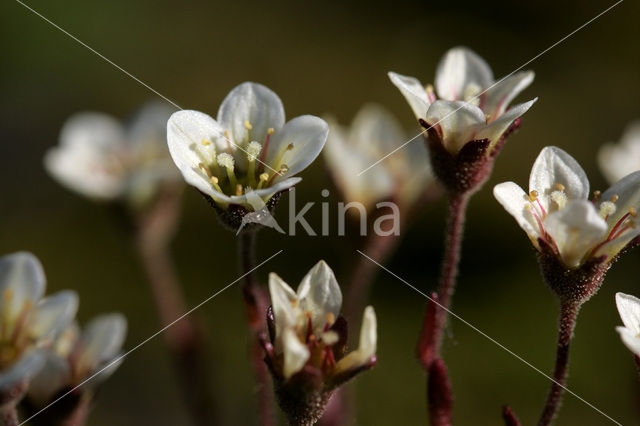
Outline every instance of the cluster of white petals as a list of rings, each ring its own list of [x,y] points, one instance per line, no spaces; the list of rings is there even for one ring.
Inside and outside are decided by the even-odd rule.
[[[423,120],[437,131],[446,150],[456,155],[466,143],[475,140],[489,139],[491,147],[495,145],[510,126],[533,105],[537,98],[509,108],[510,102],[534,80],[533,71],[520,71],[501,80],[495,81],[490,67],[482,58],[468,48],[458,47],[449,50],[441,60],[437,68],[435,80],[435,89],[430,85],[425,87],[417,78],[390,72],[389,77],[407,100],[417,118]]]
[[[361,176],[357,175],[363,170],[397,148],[407,139],[400,125],[392,114],[381,106],[373,104],[367,104],[358,111],[349,128],[341,126],[333,120],[329,119],[330,131],[326,146],[323,152],[330,171],[336,183],[347,202],[360,202],[368,209],[373,208],[377,202],[393,198],[401,205],[409,207],[419,198],[433,181],[427,149],[422,143],[410,144],[398,151],[394,155],[388,156],[378,165]]]
[[[569,268],[576,268],[587,260],[604,256],[606,261],[610,261],[632,240],[640,234],[640,229],[636,221],[636,210],[640,204],[640,171],[626,176],[602,194],[595,192],[593,200],[589,200],[589,182],[585,173],[577,161],[564,151],[556,147],[546,147],[540,153],[531,170],[528,194],[514,182],[507,182],[496,185],[493,192],[496,198],[517,221],[536,247],[540,249],[538,239],[551,243],[562,262]]]
[[[601,170],[608,182],[613,183],[621,179],[625,176],[633,172],[640,170],[640,120],[631,123],[627,126],[619,143],[609,143],[602,146],[598,154],[598,162]]]
[[[328,134],[328,125],[323,119],[309,115],[297,117],[285,123],[285,112],[280,98],[268,88],[257,83],[245,82],[234,88],[223,101],[218,111],[217,120],[199,111],[185,110],[174,113],[167,123],[167,139],[171,156],[187,183],[210,197],[221,207],[226,207],[230,204],[238,204],[252,211],[252,205],[247,201],[246,193],[252,191],[266,202],[275,194],[293,186],[301,180],[295,175],[306,168],[318,156],[324,145]]]
[[[44,159],[45,167],[50,174],[63,185],[87,197],[104,200],[126,198],[136,203],[142,203],[154,194],[159,184],[169,181],[178,181],[179,175],[172,164],[166,145],[166,122],[171,114],[171,108],[161,103],[149,103],[143,107],[134,115],[129,123],[125,124],[104,113],[92,112],[79,113],[68,119],[61,130],[58,146],[50,149],[46,154]]]
[[[636,356],[640,356],[640,300],[636,297],[619,292],[616,295],[616,305],[624,326],[620,326],[616,327],[622,341]]]
[[[49,402],[60,392],[84,382],[88,378],[93,376],[86,386],[95,387],[115,371],[120,363],[117,358],[120,354],[126,336],[127,326],[126,318],[122,314],[113,313],[98,316],[92,319],[81,332],[78,325],[74,323],[60,334],[56,340],[51,351],[46,351],[44,367],[31,380],[28,392],[30,400],[40,406]]]
[[[41,369],[45,361],[45,352],[51,345],[60,332],[72,322],[78,308],[78,297],[73,291],[62,291],[44,298],[46,280],[41,264],[35,256],[26,252],[17,252],[0,258],[0,390],[8,389],[30,378]]]
[[[269,286],[275,323],[275,335],[274,348],[276,357],[282,356],[282,375],[286,379],[301,371],[307,364],[322,371],[324,375],[330,376],[368,365],[374,360],[377,342],[377,326],[375,312],[371,306],[365,308],[360,336],[359,347],[339,360],[334,359],[333,346],[338,342],[340,335],[331,329],[339,315],[342,302],[342,294],[332,270],[324,261],[320,261],[303,278],[296,292],[274,272],[269,275]]]

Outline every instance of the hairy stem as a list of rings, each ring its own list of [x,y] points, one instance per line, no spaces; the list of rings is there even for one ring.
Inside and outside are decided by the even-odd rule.
[[[255,268],[255,231],[246,231],[240,234],[238,242],[239,246],[240,265],[241,273],[246,274],[242,288],[248,323],[251,333],[250,352],[251,362],[258,387],[259,421],[260,426],[274,426],[274,399],[270,388],[268,371],[263,359],[262,349],[259,343],[259,334],[264,332],[266,328],[266,321],[267,297],[264,291],[255,280],[254,273],[250,271]]]
[[[17,411],[15,403],[8,403],[1,407],[0,408],[0,426],[17,426],[19,423]]]
[[[556,358],[553,376],[553,381],[544,408],[537,426],[547,426],[551,424],[558,410],[564,390],[569,362],[569,354],[570,344],[575,326],[580,305],[571,303],[561,303]]]
[[[204,332],[201,325],[188,316],[174,322],[187,311],[181,288],[170,253],[169,245],[177,221],[179,206],[179,193],[168,192],[154,205],[137,217],[136,247],[142,265],[145,271],[159,319],[163,327],[171,325],[164,330],[163,335],[179,377],[183,395],[194,424],[203,426],[215,424],[214,400],[210,380],[210,359],[205,346]]]
[[[438,297],[439,309],[436,309],[434,317],[435,335],[433,352],[434,356],[439,357],[440,348],[442,343],[443,333],[447,318],[448,313],[444,308],[449,309],[452,297],[454,292],[460,257],[461,245],[465,219],[469,196],[465,194],[450,194],[449,203],[449,213],[445,235],[445,249],[437,295]]]

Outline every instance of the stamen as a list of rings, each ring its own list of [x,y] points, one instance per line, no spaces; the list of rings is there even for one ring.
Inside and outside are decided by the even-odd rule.
[[[610,201],[606,201],[600,204],[599,215],[605,219],[606,220],[610,215],[614,214],[617,209],[616,205]]]
[[[259,177],[260,182],[258,184],[257,189],[261,189],[264,185],[269,179],[269,174],[267,173],[261,173]]]
[[[232,188],[237,185],[237,181],[236,177],[234,173],[234,160],[233,156],[227,153],[220,153],[217,158],[218,164],[226,168],[227,174]]]
[[[244,127],[248,130],[252,130],[252,124],[248,121],[250,120],[245,120],[244,123]]]
[[[436,101],[436,97],[433,85],[429,84],[425,87],[425,88],[427,95],[428,100],[432,103]]]
[[[596,189],[593,193],[593,197],[594,201],[598,201],[599,200],[601,195],[601,191],[597,190]]]
[[[205,172],[206,175],[210,178],[214,177],[213,176],[211,172],[203,163],[199,163],[198,166],[201,170]]]
[[[256,183],[255,176],[255,162],[262,149],[262,145],[256,141],[252,141],[247,148],[247,156],[249,161],[247,174],[248,176],[250,185],[254,185]]]
[[[236,195],[241,196],[243,192],[243,188],[241,184],[237,184],[236,187]]]
[[[568,201],[568,199],[565,193],[561,191],[553,191],[550,195],[551,199],[558,205],[558,209],[561,209],[565,207]]]
[[[637,212],[635,208],[633,207],[629,207],[628,210],[629,214],[633,217],[637,217]]]
[[[330,326],[334,324],[335,320],[335,316],[333,313],[329,312],[328,312],[326,316],[326,323]]]
[[[201,142],[203,146],[210,146],[211,144],[212,143],[206,140],[207,139],[202,139],[202,141]]]
[[[276,177],[284,175],[288,170],[288,166],[285,164],[283,164],[280,168],[280,170],[274,173],[271,177],[267,185],[268,186],[270,186],[272,184]]]
[[[293,143],[290,143],[282,150],[277,158],[273,164],[277,167],[275,168],[280,168],[284,165],[282,165],[284,155],[289,151],[293,150],[294,146]]]
[[[232,152],[232,148],[230,140],[230,136],[229,131],[225,130],[224,133],[225,139],[227,143],[227,150],[230,155]]]
[[[556,183],[555,186],[558,191],[562,191],[562,193],[565,189],[565,186],[564,185],[560,183]]]
[[[611,202],[614,203],[618,201],[619,197],[617,194],[614,194],[610,199]]]
[[[260,160],[260,164],[258,170],[260,173],[264,168],[264,164],[269,143],[271,135],[276,131],[272,128],[267,129],[267,134],[265,138],[265,142],[264,147],[262,150]]]
[[[209,179],[209,182],[213,185],[216,190],[222,193],[223,193],[218,183],[219,183],[219,179],[217,177],[213,176]]]
[[[532,202],[536,200],[539,195],[538,191],[534,190],[531,190],[529,194],[529,200]]]
[[[525,207],[532,215],[536,221],[539,227],[540,233],[540,235],[544,237],[545,234],[542,222],[538,215],[535,211],[532,205],[526,205]]]

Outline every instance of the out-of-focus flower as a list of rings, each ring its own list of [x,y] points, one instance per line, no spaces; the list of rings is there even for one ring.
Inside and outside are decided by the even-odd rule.
[[[602,194],[596,193],[596,199],[589,201],[589,183],[585,173],[576,160],[564,151],[556,147],[546,147],[541,152],[534,164],[531,172],[528,194],[513,182],[501,183],[494,188],[494,196],[516,220],[532,241],[538,250],[542,250],[541,244],[545,243],[550,246],[568,268],[576,268],[590,259],[601,258],[608,263],[640,233],[636,220],[636,209],[640,204],[640,172],[632,174],[619,181]]]
[[[625,130],[619,143],[609,143],[602,146],[598,154],[598,162],[602,172],[609,183],[614,183],[631,173],[640,170],[640,119],[629,124]]]
[[[272,303],[270,322],[271,343],[266,343],[267,362],[273,375],[280,404],[290,420],[305,420],[312,424],[320,417],[333,390],[361,371],[371,368],[376,362],[377,329],[375,312],[371,306],[365,308],[358,349],[346,354],[346,320],[339,315],[342,302],[342,295],[332,270],[324,261],[320,261],[303,278],[296,292],[274,273],[269,275],[269,286]]]
[[[202,112],[185,110],[174,113],[169,120],[167,126],[168,146],[174,161],[186,181],[212,200],[218,208],[227,210],[230,206],[239,206],[248,211],[252,211],[252,207],[245,194],[252,191],[268,205],[273,196],[295,185],[302,179],[294,176],[311,164],[323,148],[328,132],[328,124],[317,116],[305,115],[292,119],[285,124],[285,114],[281,100],[273,91],[257,83],[245,82],[236,87],[229,93],[220,106],[216,120]]]
[[[78,305],[77,295],[71,291],[62,291],[43,299],[46,284],[42,265],[34,255],[23,251],[0,257],[0,390],[9,389],[29,379],[40,370],[45,360],[44,350],[51,345],[57,334],[71,323],[76,313]]]
[[[166,145],[166,122],[173,111],[166,104],[150,103],[141,108],[126,125],[106,114],[95,112],[84,112],[71,116],[64,125],[60,134],[59,146],[51,149],[45,155],[45,166],[49,173],[62,184],[87,197],[104,200],[126,199],[137,205],[142,204],[153,196],[162,182],[178,182],[179,175],[173,166]]]
[[[324,152],[325,159],[336,183],[347,202],[361,202],[369,211],[380,201],[392,200],[407,208],[411,207],[434,181],[430,167],[427,149],[423,144],[417,143],[408,145],[393,155],[386,157],[383,162],[360,176],[360,172],[401,145],[407,139],[400,125],[390,112],[378,105],[368,104],[360,109],[353,120],[350,128],[344,128],[334,121],[329,119],[330,132]]]
[[[118,312],[99,316],[91,320],[81,332],[75,323],[62,332],[58,337],[51,351],[47,352],[44,366],[37,375],[32,378],[28,393],[30,400],[38,406],[44,406],[60,393],[76,386],[95,374],[98,374],[83,386],[83,390],[93,389],[115,371],[120,362],[114,362],[120,354],[126,336],[127,324],[126,318]]]
[[[389,72],[389,78],[399,89],[410,105],[416,117],[423,122],[425,127],[433,127],[442,145],[449,153],[456,155],[468,142],[487,139],[490,143],[485,153],[489,154],[516,120],[529,109],[536,99],[509,108],[510,102],[534,80],[533,71],[522,71],[496,82],[491,69],[485,61],[470,49],[463,47],[456,47],[448,51],[441,60],[436,71],[435,86],[424,86],[416,78]]]
[[[624,345],[636,355],[640,357],[640,300],[636,297],[619,292],[615,296],[616,301],[616,305],[624,326],[617,326],[616,329],[619,334]]]

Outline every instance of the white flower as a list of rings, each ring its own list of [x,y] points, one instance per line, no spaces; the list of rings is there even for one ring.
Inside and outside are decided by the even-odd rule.
[[[94,387],[103,381],[114,372],[119,365],[121,360],[114,362],[120,354],[126,336],[127,324],[126,318],[118,313],[99,315],[91,320],[81,332],[75,323],[59,335],[55,343],[52,351],[47,352],[44,366],[37,375],[32,378],[28,393],[31,400],[40,406],[50,402],[55,395],[64,390],[76,386],[102,369],[87,385]]]
[[[416,117],[435,129],[438,133],[444,147],[452,154],[457,154],[464,145],[473,140],[489,139],[491,148],[497,143],[508,128],[533,105],[537,98],[508,109],[510,102],[534,80],[534,74],[531,70],[516,73],[498,82],[494,81],[493,73],[487,63],[470,49],[462,47],[457,47],[449,50],[441,60],[437,68],[435,82],[435,89],[430,85],[425,87],[415,78],[390,72],[389,76],[393,84],[397,86],[410,105]]]
[[[57,334],[72,321],[77,310],[78,302],[77,294],[70,291],[62,291],[42,299],[45,291],[45,277],[41,264],[34,255],[24,252],[18,252],[0,258],[0,388],[8,388],[23,380],[27,380],[41,368],[44,361],[43,349],[50,345]]]
[[[610,143],[603,145],[598,154],[598,162],[601,170],[607,180],[611,183],[616,182],[631,173],[640,170],[640,119],[629,124],[625,130],[619,144]]]
[[[640,356],[640,299],[633,296],[618,292],[616,295],[616,303],[618,311],[624,325],[616,327],[617,332],[619,333],[622,341],[628,349],[632,351],[636,356]]]
[[[341,337],[332,327],[339,315],[342,302],[342,295],[332,270],[324,261],[320,261],[305,275],[296,292],[277,275],[272,272],[269,277],[269,286],[275,323],[275,355],[277,359],[282,354],[282,374],[286,380],[303,369],[307,365],[320,370],[324,376],[335,376],[342,373],[371,365],[375,360],[377,338],[376,317],[372,307],[367,307],[364,314],[359,346],[357,350],[339,359],[337,344]]]
[[[494,186],[494,196],[517,221],[536,247],[540,250],[539,239],[547,242],[555,249],[556,253],[567,267],[574,268],[588,260],[604,256],[608,263],[631,241],[640,234],[640,228],[635,224],[636,210],[640,204],[640,172],[634,173],[619,181],[601,195],[597,192],[595,201],[588,201],[589,183],[585,173],[576,160],[564,151],[556,147],[546,147],[540,153],[533,166],[530,177],[528,194],[513,182],[507,182]]]
[[[328,126],[322,119],[309,115],[297,117],[285,123],[285,112],[281,101],[275,93],[263,85],[247,82],[236,87],[229,93],[220,106],[216,120],[201,112],[185,110],[174,113],[166,124],[169,149],[175,163],[188,183],[210,197],[221,207],[226,207],[230,204],[238,204],[252,210],[244,195],[252,190],[266,202],[275,194],[293,186],[301,180],[294,176],[311,164],[321,151],[327,138]]]
[[[172,111],[167,105],[156,103],[148,103],[134,116],[129,124],[124,125],[107,114],[95,112],[85,112],[76,114],[69,118],[61,130],[58,146],[49,150],[45,155],[44,162],[47,171],[62,184],[83,195],[94,199],[111,200],[126,197],[135,202],[143,202],[153,195],[161,182],[178,180],[179,175],[171,163],[166,145],[166,122]]]
[[[410,207],[424,192],[433,181],[427,149],[422,143],[410,144],[395,154],[388,157],[376,167],[361,176],[357,174],[398,147],[407,139],[396,119],[383,107],[373,104],[369,104],[362,107],[355,116],[349,129],[344,128],[336,122],[329,120],[330,132],[324,152],[326,162],[336,183],[348,202],[356,201],[363,203],[368,210],[378,202],[393,198],[403,206]]]

